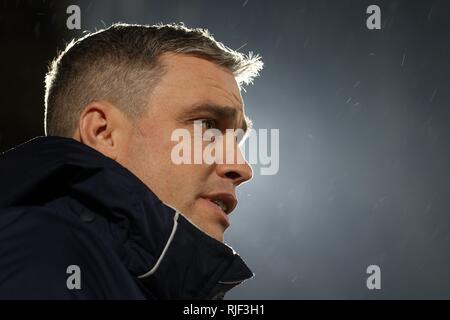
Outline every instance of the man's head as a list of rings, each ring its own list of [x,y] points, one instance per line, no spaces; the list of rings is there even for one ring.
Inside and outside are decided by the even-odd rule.
[[[175,164],[171,158],[171,152],[176,143],[170,139],[174,130],[183,128],[194,134],[194,120],[203,120],[204,129],[215,127],[223,131],[247,126],[240,89],[242,84],[250,84],[263,65],[258,56],[246,56],[230,49],[215,41],[206,30],[188,28],[178,25],[139,26],[131,25],[115,25],[69,44],[65,51],[54,61],[46,79],[46,134],[75,138],[118,162],[135,174],[163,201],[179,210],[202,230],[219,241],[223,241],[223,234],[228,225],[224,215],[212,201],[216,200],[226,205],[226,212],[235,208],[235,187],[251,178],[252,172],[247,163],[221,164]],[[232,148],[237,157],[242,157],[236,142]]]

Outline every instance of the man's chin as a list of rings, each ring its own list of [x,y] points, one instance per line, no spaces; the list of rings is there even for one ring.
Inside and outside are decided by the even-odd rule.
[[[211,223],[210,225],[206,226],[201,223],[195,223],[195,221],[191,221],[195,226],[207,235],[217,240],[218,241],[223,242],[224,240],[224,233],[226,229],[226,228],[219,223],[215,222]]]
[[[216,219],[212,219],[209,217],[201,217],[204,215],[197,215],[183,214],[184,217],[192,224],[201,231],[210,237],[220,242],[224,242],[224,233],[227,227],[222,224],[221,222]]]
[[[202,232],[218,241],[223,242],[224,240],[224,233],[229,226],[229,221],[227,215],[223,213],[219,207],[215,204],[206,199],[198,198],[194,207],[188,208],[183,208],[183,206],[178,206],[165,202],[165,204],[181,213],[189,222]]]

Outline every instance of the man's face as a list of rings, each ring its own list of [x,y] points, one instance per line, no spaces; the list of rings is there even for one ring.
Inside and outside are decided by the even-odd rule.
[[[179,54],[165,54],[160,60],[166,67],[166,73],[152,91],[148,109],[148,114],[137,122],[126,156],[121,163],[137,176],[165,203],[176,208],[204,232],[217,240],[222,241],[224,232],[229,225],[228,214],[236,205],[235,187],[252,178],[252,171],[247,162],[239,164],[235,162],[231,164],[175,164],[171,158],[172,149],[180,142],[170,140],[175,129],[187,129],[191,135],[192,152],[194,152],[194,120],[204,120],[202,130],[215,127],[223,132],[227,129],[236,129],[245,127],[242,98],[233,73],[205,59]],[[233,142],[233,152],[238,158],[243,159],[237,144]],[[226,207],[225,212],[213,201],[221,201]],[[228,144],[224,154],[231,151]],[[211,142],[203,142],[203,148]]]

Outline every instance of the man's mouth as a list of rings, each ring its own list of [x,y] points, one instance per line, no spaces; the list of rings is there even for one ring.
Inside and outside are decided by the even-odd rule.
[[[222,201],[218,200],[212,200],[213,204],[214,203],[222,209],[222,212],[223,210],[226,214],[227,210],[227,207]]]
[[[228,216],[234,209],[237,205],[237,201],[233,194],[220,193],[216,193],[214,194],[210,194],[201,196],[200,199],[204,202],[207,207],[206,210],[221,221],[221,224],[227,229],[230,225],[230,220]]]
[[[229,193],[212,193],[206,195],[200,196],[203,198],[208,200],[212,202],[220,208],[224,213],[228,215],[229,214],[234,210],[237,204],[237,200],[235,196],[233,194]]]
[[[228,216],[232,211],[236,208],[237,202],[236,198],[233,193],[221,192],[216,192],[214,193],[210,193],[201,195],[200,197],[204,202],[208,209],[205,209],[218,218],[222,225],[227,229],[230,225],[230,220]]]

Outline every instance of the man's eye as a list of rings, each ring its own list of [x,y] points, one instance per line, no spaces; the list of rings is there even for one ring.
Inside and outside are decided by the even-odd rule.
[[[209,129],[217,128],[217,124],[215,120],[211,119],[204,119],[200,120],[202,123],[202,129],[208,130]]]

